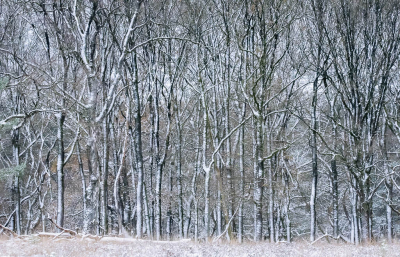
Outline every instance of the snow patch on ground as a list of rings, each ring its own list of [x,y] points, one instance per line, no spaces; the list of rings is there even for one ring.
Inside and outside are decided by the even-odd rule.
[[[202,243],[198,244],[190,241],[160,242],[141,240],[122,240],[121,242],[109,241],[101,241],[74,239],[59,239],[53,240],[35,237],[32,237],[24,240],[17,239],[11,240],[0,240],[0,256],[33,256],[37,257],[48,256],[152,256],[224,256],[228,257],[245,256],[304,256],[308,257],[319,256],[329,257],[334,256],[400,256],[400,243],[388,244],[384,243],[379,243],[356,246],[348,244],[327,243],[323,242],[312,245],[306,242],[296,242],[289,244],[284,243],[278,244],[271,244],[266,242],[258,243],[231,244],[223,243],[212,244]]]

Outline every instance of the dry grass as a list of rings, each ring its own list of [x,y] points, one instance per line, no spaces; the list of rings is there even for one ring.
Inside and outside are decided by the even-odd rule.
[[[229,257],[244,256],[304,256],[308,257],[317,256],[331,257],[336,256],[400,256],[400,243],[391,244],[379,243],[357,246],[346,244],[341,244],[320,242],[314,245],[311,245],[305,242],[297,242],[289,244],[252,243],[238,244],[235,243],[231,244],[222,243],[218,244],[209,244],[203,243],[197,244],[193,242],[176,242],[172,243],[143,241],[122,242],[84,241],[77,239],[69,239],[55,240],[43,239],[36,237],[31,237],[26,240],[0,240],[0,256],[151,256],[225,256]]]

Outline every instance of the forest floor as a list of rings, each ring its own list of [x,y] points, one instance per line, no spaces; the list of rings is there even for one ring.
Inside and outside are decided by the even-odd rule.
[[[277,244],[263,243],[248,243],[240,244],[216,243],[212,244],[202,243],[196,243],[188,241],[161,242],[151,241],[128,241],[124,242],[102,241],[84,241],[77,239],[71,240],[51,240],[31,237],[31,239],[0,240],[0,256],[97,256],[148,256],[152,257],[159,256],[226,256],[230,257],[243,256],[308,256],[306,257],[319,256],[329,257],[338,256],[400,256],[400,243],[388,244],[383,242],[365,245],[355,246],[348,244],[339,244],[335,243],[319,242],[313,245],[306,242],[296,242],[288,244],[284,243]]]

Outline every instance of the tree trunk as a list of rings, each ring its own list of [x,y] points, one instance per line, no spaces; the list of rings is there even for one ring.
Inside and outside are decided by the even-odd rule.
[[[382,153],[384,161],[383,165],[385,174],[387,176],[385,180],[385,185],[387,193],[386,196],[386,210],[387,232],[387,239],[389,243],[393,242],[393,235],[392,212],[392,206],[391,208],[393,197],[393,178],[389,171],[388,161],[389,163],[389,161],[387,149],[387,124],[386,117],[384,114],[382,124],[383,122],[382,128],[381,143]]]
[[[359,227],[358,208],[358,198],[357,189],[356,191],[357,186],[356,179],[354,178],[352,178],[352,196],[351,200],[352,208],[352,215],[351,238],[351,242],[357,245],[359,244]]]
[[[335,157],[331,160],[332,180],[333,180],[332,187],[333,207],[333,236],[338,238],[339,234],[339,208],[338,204],[339,200],[338,183],[338,174],[336,162]]]
[[[103,167],[101,177],[101,186],[100,190],[101,194],[101,224],[103,233],[101,234],[108,234],[108,212],[107,208],[108,204],[108,170],[109,154],[108,137],[109,131],[108,116],[106,116],[103,120],[103,155]]]
[[[92,138],[89,138],[89,140],[86,151],[87,155],[88,167],[89,172],[88,174],[89,180],[89,184],[86,190],[86,210],[84,214],[83,229],[83,234],[89,234],[94,232],[95,225],[96,221],[95,191],[98,178],[92,171],[97,170],[96,151],[94,148],[94,143]],[[95,160],[94,162],[91,160]]]
[[[270,234],[270,242],[273,243],[275,242],[275,233],[277,233],[277,231],[275,231],[274,212],[274,198],[273,179],[273,171],[271,166],[268,170],[268,185],[269,187],[268,198],[269,196],[268,203],[269,201],[268,206],[269,222]],[[276,217],[279,218],[279,216]]]
[[[81,151],[79,141],[77,141],[76,152],[77,150],[78,167],[81,178],[82,190],[83,209],[83,210],[84,215],[87,211],[86,200],[87,199],[86,192],[87,192],[86,185],[85,177],[84,172],[83,163],[81,155]]]
[[[244,223],[243,225],[244,220],[243,219],[244,215],[243,211],[244,185],[244,134],[245,130],[243,125],[240,129],[239,133],[239,167],[240,177],[239,192],[242,198],[239,204],[239,209],[238,218],[239,216],[238,223],[238,239],[239,243],[243,243],[243,233]]]
[[[134,112],[135,128],[134,132],[135,142],[135,151],[137,172],[138,176],[137,181],[137,201],[136,205],[137,205],[136,209],[137,217],[136,228],[137,238],[142,238],[142,208],[143,202],[142,204],[143,194],[143,166],[142,143],[142,139],[141,116],[141,100],[139,95],[139,91],[138,70],[136,53],[134,53],[133,63],[134,73],[133,92]]]
[[[393,233],[392,214],[392,207],[391,207],[393,195],[393,183],[391,178],[388,178],[385,182],[386,187],[387,191],[386,202],[386,210],[387,230],[387,238],[389,243],[392,243],[393,241]]]
[[[176,156],[177,185],[178,195],[178,218],[179,234],[180,238],[186,238],[187,236],[187,231],[185,234],[184,229],[184,221],[183,206],[182,185],[182,140],[181,127],[179,113],[177,109],[176,112],[176,125],[177,135]],[[191,203],[190,204],[189,202],[187,211],[190,213],[190,209]]]
[[[285,189],[286,193],[285,195],[286,199],[285,204],[285,213],[286,231],[286,240],[287,242],[291,242],[291,223],[289,214],[290,200],[290,195],[289,176],[288,171],[287,169],[284,175],[285,177]]]
[[[172,228],[173,224],[172,211],[172,195],[173,185],[172,172],[172,168],[169,172],[168,183],[168,191],[169,189],[168,196],[168,202],[167,221],[167,229],[166,227],[167,233],[167,238],[169,242],[172,238]]]
[[[144,212],[146,225],[147,235],[149,238],[153,239],[153,229],[151,221],[151,217],[149,208],[147,191],[146,184],[144,184],[143,187],[143,196],[144,204],[143,202],[144,208]]]
[[[19,146],[20,142],[19,137],[20,137],[19,133],[19,129],[14,129],[13,132],[12,139],[13,159],[13,163],[18,172],[14,177],[14,182],[12,187],[13,189],[12,190],[13,200],[15,208],[15,223],[16,230],[18,235],[21,235],[21,209],[20,188],[20,177],[19,168],[20,170]],[[19,102],[17,104],[19,107]]]
[[[269,225],[270,231],[270,242],[273,243],[275,242],[275,234],[279,232],[275,230],[274,211],[274,179],[273,177],[275,172],[276,166],[276,154],[271,157],[270,162],[270,167],[268,170],[268,185],[269,189],[268,196],[269,197],[268,202]],[[268,144],[269,152],[272,152],[272,133],[269,133],[267,137],[268,137]],[[279,219],[279,215],[277,215],[277,219]],[[269,124],[269,120],[268,118],[268,122]],[[267,125],[270,126],[270,124]]]
[[[204,111],[203,116],[204,121],[203,128],[203,168],[206,174],[205,175],[205,194],[204,225],[206,241],[208,241],[209,234],[210,218],[209,210],[210,210],[209,206],[210,198],[210,192],[209,194],[210,188],[210,184],[209,186],[210,178],[210,170],[206,165],[205,163],[207,146],[207,115],[205,109]]]
[[[255,209],[255,241],[261,241],[263,238],[263,226],[262,207],[262,203],[264,184],[264,162],[262,154],[263,154],[263,129],[262,123],[263,121],[261,117],[256,117],[255,121],[256,125],[256,157],[255,159],[257,163],[256,170],[254,197]]]
[[[159,135],[159,121],[160,117],[158,107],[159,109],[158,102],[158,92],[159,94],[157,82],[155,82],[155,93],[153,97],[154,103],[153,107],[154,115],[154,144],[156,160],[156,183],[155,194],[156,198],[155,209],[155,215],[156,239],[161,240],[162,233],[161,228],[162,225],[161,200],[162,178],[163,174],[163,164],[161,159],[162,157],[160,152]]]
[[[317,121],[316,112],[317,106],[318,74],[313,83],[312,115],[311,119],[312,125],[311,123],[312,133],[311,143],[312,157],[312,183],[311,187],[310,206],[311,217],[310,232],[310,240],[312,243],[315,239],[316,231],[316,212],[315,205],[317,193],[318,172],[317,161]]]
[[[197,177],[201,169],[202,169],[201,164],[201,154],[200,150],[201,146],[201,141],[202,135],[201,133],[197,133],[196,141],[195,160],[194,169],[194,173],[191,182],[191,199],[190,199],[188,204],[187,213],[188,213],[186,218],[187,222],[186,228],[185,230],[186,234],[185,238],[188,236],[191,217],[191,211],[190,213],[191,206],[191,202],[193,202],[194,206],[194,232],[195,242],[197,242],[198,238],[198,211],[197,188]],[[200,127],[201,112],[200,108],[200,104],[199,103],[197,119],[195,124]]]
[[[217,233],[218,235],[222,234],[222,207],[221,192],[223,189],[223,185],[221,181],[222,179],[220,173],[221,165],[221,161],[219,156],[217,156],[215,162],[214,166],[215,182],[217,186],[216,197],[216,217]],[[220,138],[220,133],[219,131],[218,120],[217,97],[217,88],[215,88],[213,92],[213,96],[212,101],[213,105],[214,127],[213,126],[214,134],[213,143],[215,148],[218,146]],[[214,77],[215,76],[215,72],[213,72]]]

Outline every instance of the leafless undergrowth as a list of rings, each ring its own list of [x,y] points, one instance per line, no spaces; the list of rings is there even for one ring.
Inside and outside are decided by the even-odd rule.
[[[0,239],[1,256],[231,256],[327,256],[400,256],[400,245],[398,242],[391,244],[384,242],[364,244],[359,246],[343,243],[329,243],[322,239],[312,245],[306,242],[282,243],[257,243],[251,242],[240,244],[234,242],[229,244],[224,242],[214,243],[195,243],[192,241],[157,241],[139,240],[128,238],[117,238],[105,237],[97,241],[92,239],[84,239],[75,237],[67,238],[68,237],[53,239],[34,235],[19,239]]]

